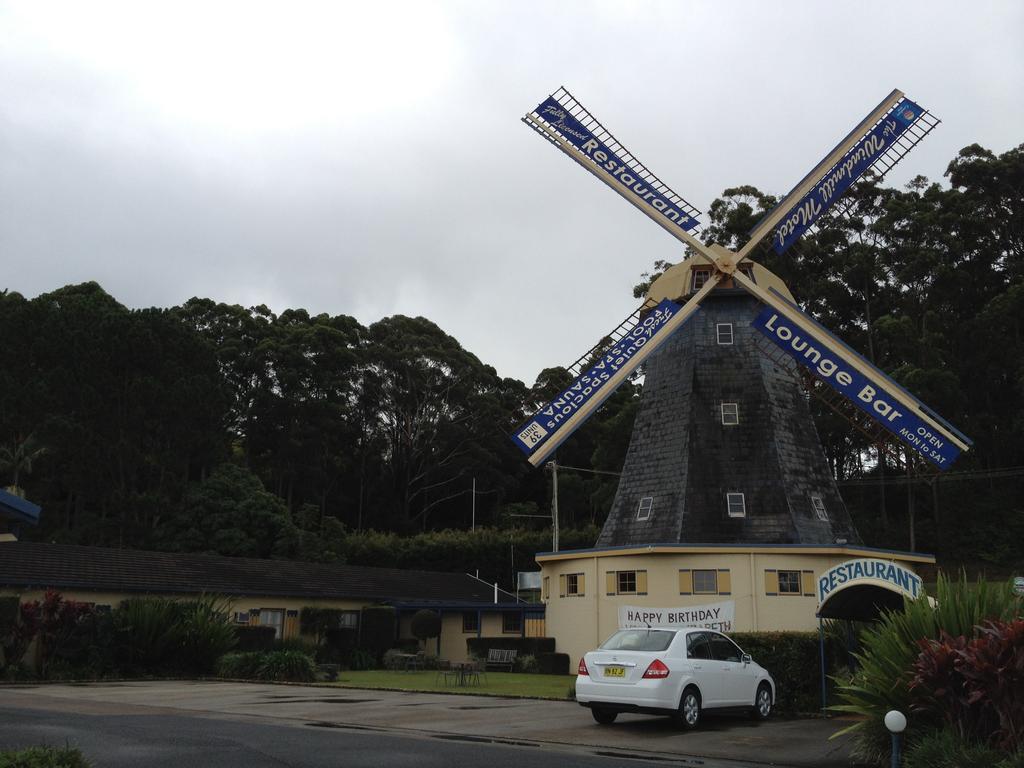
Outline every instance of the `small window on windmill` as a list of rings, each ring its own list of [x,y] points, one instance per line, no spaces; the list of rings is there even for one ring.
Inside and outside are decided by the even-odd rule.
[[[696,291],[701,289],[711,277],[711,271],[708,269],[695,269],[693,273],[693,290]]]
[[[746,517],[745,504],[745,498],[743,492],[730,492],[726,494],[727,498],[727,512],[729,517]]]
[[[717,343],[720,345],[733,345],[733,325],[729,323],[716,324],[717,334]]]
[[[721,405],[722,425],[739,425],[738,404],[736,403],[729,403],[723,402]]]
[[[653,497],[642,497],[639,503],[636,520],[641,521],[648,520],[651,516],[653,504]]]
[[[823,501],[820,495],[812,494],[811,499],[812,505],[818,518],[823,521],[828,521],[828,515]]]

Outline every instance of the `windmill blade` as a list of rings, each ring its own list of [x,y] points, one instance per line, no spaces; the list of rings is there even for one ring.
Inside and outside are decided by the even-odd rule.
[[[751,231],[749,240],[738,253],[737,261],[743,260],[766,236],[771,235],[773,249],[781,255],[808,230],[815,227],[836,211],[833,207],[850,187],[867,174],[880,179],[939,123],[938,119],[910,100],[900,90],[894,90],[809,173]]]
[[[698,228],[699,211],[655,176],[627,150],[564,88],[561,88],[521,119],[565,154],[590,172],[680,241],[697,249],[703,245],[690,233]]]
[[[752,324],[771,341],[819,379],[833,388],[909,447],[940,469],[948,468],[961,452],[970,449],[971,441],[941,417],[915,398],[901,386],[777,293],[761,288],[739,270],[732,278],[765,304],[766,308]]]
[[[552,401],[540,409],[510,437],[527,456],[531,464],[538,466],[596,411],[633,372],[699,309],[699,304],[718,282],[722,275],[716,274],[682,307],[667,299],[654,306],[645,305],[627,319],[627,324],[635,317],[632,327],[625,331],[621,325],[613,334],[620,339],[606,349],[592,366],[580,375]]]

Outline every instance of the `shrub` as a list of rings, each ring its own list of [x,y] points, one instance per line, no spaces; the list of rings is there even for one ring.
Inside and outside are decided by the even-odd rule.
[[[218,677],[237,679],[256,679],[264,653],[254,652],[249,652],[238,652],[225,654],[217,661],[216,672]]]
[[[39,605],[37,601],[21,604],[19,597],[5,598],[4,617],[0,619],[0,651],[3,655],[3,668],[8,671],[18,668],[23,657],[39,629]]]
[[[352,651],[348,661],[348,668],[356,671],[374,669],[376,666],[376,660],[374,656],[365,650],[356,648]]]
[[[164,671],[173,666],[174,660],[182,646],[184,629],[180,621],[180,606],[173,601],[158,596],[126,599],[114,613],[114,623],[119,642],[117,652],[119,666],[130,673],[151,673]]]
[[[522,655],[517,655],[512,667],[513,671],[523,673],[537,673],[539,669],[536,657],[530,654],[524,654]]]
[[[541,674],[560,675],[566,675],[570,674],[570,659],[567,653],[541,653],[536,656],[538,669]]]
[[[272,651],[261,654],[261,658],[257,672],[257,679],[279,681],[310,682],[316,679],[316,666],[314,660],[309,654],[298,651]]]
[[[303,607],[300,612],[300,634],[313,636],[317,645],[322,643],[330,630],[339,628],[343,611],[339,609],[308,607]]]
[[[429,639],[439,637],[442,627],[440,614],[435,611],[427,609],[422,609],[415,613],[411,621],[411,632],[419,641],[424,642]]]
[[[1004,754],[984,744],[968,742],[963,740],[950,730],[939,730],[927,733],[910,745],[906,751],[903,764],[904,768],[980,768],[984,766],[994,768],[1003,765],[1000,761]]]
[[[914,710],[949,728],[963,740],[985,742],[1008,752],[1024,748],[1024,653],[1024,620],[1011,622],[989,621],[978,629],[979,635],[972,639],[963,636],[953,637],[943,632],[939,640],[919,640],[922,650],[913,666],[914,676],[909,686]]]
[[[224,599],[205,595],[196,600],[182,604],[180,612],[181,638],[181,648],[175,659],[174,665],[178,670],[204,674],[212,672],[218,659],[234,647],[237,642],[233,624],[229,620],[231,603]]]
[[[240,652],[268,651],[273,649],[275,641],[275,628],[271,626],[258,626],[235,625],[233,629],[236,640],[235,649]]]
[[[816,712],[821,709],[820,639],[818,633],[802,632],[752,632],[748,633],[734,633],[730,635],[740,647],[771,674],[776,683],[775,711],[788,714]]]
[[[361,625],[360,648],[373,655],[375,659],[380,659],[383,653],[394,644],[397,634],[397,614],[393,606],[373,606],[364,608],[361,614]]]
[[[914,663],[920,650],[918,640],[939,638],[943,631],[952,636],[975,636],[975,628],[988,619],[1012,620],[1020,615],[1021,601],[1013,595],[1010,583],[969,585],[964,575],[954,582],[939,574],[934,608],[926,598],[906,602],[901,610],[885,613],[879,621],[862,632],[860,640],[862,651],[856,654],[860,667],[849,683],[837,687],[841,703],[832,709],[858,715],[862,719],[839,733],[854,733],[853,757],[864,762],[881,764],[889,759],[890,737],[884,725],[884,714],[893,709],[908,713],[912,704],[909,688]],[[907,738],[914,741],[917,724],[911,720]]]
[[[0,752],[0,768],[89,768],[90,764],[83,756],[79,750],[70,748],[34,747],[25,750]]]

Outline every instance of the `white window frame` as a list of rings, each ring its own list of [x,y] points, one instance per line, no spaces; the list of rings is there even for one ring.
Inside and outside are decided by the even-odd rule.
[[[718,583],[718,573],[717,569],[693,569],[691,572],[693,594],[719,594]],[[712,580],[712,587],[710,590],[704,589],[698,589],[697,580],[697,574],[702,574],[701,578],[706,578],[707,574],[711,574]]]
[[[743,492],[726,492],[727,510],[727,515],[732,518],[739,518],[746,517],[745,496]],[[740,508],[740,512],[734,512],[734,502],[738,501]]]
[[[650,519],[652,513],[653,503],[653,497],[647,496],[649,497],[642,497],[639,503],[636,519],[639,521],[644,521]]]
[[[700,290],[710,279],[712,274],[710,268],[699,268],[693,270],[692,285],[692,290],[695,291]]]
[[[810,497],[813,508],[819,520],[827,522],[829,519],[822,497],[817,494],[811,494]]]
[[[733,403],[721,402],[721,421],[724,426],[739,425],[739,420],[738,403]]]
[[[734,342],[733,323],[720,323],[716,325],[717,341],[718,345],[732,345]],[[723,329],[727,329],[727,333],[723,335]],[[726,335],[728,340],[723,340]]]
[[[796,570],[778,570],[778,576],[779,588],[778,595],[802,595],[802,576],[800,571]],[[796,580],[795,585],[791,583],[787,583],[788,589],[783,590],[783,583],[782,574],[787,574],[787,578],[796,573]],[[795,590],[790,587],[796,586]]]
[[[285,616],[285,610],[273,608],[261,608],[260,613],[259,622],[260,626],[272,626],[275,630],[275,639],[283,639]]]

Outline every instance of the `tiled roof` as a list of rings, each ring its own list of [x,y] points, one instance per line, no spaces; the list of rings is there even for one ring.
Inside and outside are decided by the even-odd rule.
[[[140,551],[18,541],[0,543],[0,587],[72,589],[132,593],[198,594],[284,596],[385,601],[420,601],[424,600],[492,604],[493,587],[464,574],[259,559],[225,557],[217,555]]]

